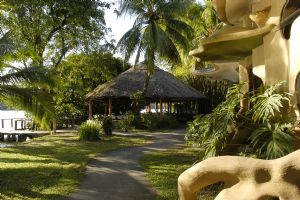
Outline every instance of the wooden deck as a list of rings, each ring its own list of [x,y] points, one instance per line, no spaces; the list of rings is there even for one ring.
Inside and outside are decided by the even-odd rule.
[[[30,131],[18,130],[14,130],[12,131],[1,131],[0,134],[0,141],[11,142],[18,142],[25,141],[27,138],[32,139],[38,137],[44,136],[49,134],[49,131]]]

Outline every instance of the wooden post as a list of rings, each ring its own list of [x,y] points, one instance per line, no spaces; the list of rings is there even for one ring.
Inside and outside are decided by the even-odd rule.
[[[163,106],[162,103],[162,99],[160,97],[160,114],[162,114],[162,110]]]
[[[109,101],[109,114],[111,117],[112,113],[112,98],[110,96]]]
[[[108,114],[107,104],[108,104],[106,100],[105,100],[104,104],[105,102],[105,116],[109,115]]]
[[[158,102],[156,101],[155,104],[155,108],[157,114],[158,112]]]
[[[149,102],[145,103],[147,104],[146,107],[146,113],[150,113],[151,111],[151,103]]]
[[[200,114],[199,113],[199,100],[197,100],[196,103],[196,115]]]
[[[89,120],[92,120],[93,119],[92,106],[92,99],[89,99]]]

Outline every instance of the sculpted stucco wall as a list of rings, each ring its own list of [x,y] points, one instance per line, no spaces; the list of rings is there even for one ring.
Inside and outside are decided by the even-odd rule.
[[[300,149],[284,157],[273,160],[262,160],[250,158],[234,156],[225,156],[210,158],[195,165],[182,173],[178,179],[178,188],[180,200],[197,200],[197,192],[202,188],[209,185],[220,182],[225,182],[225,187],[217,196],[214,200],[267,200],[271,197],[276,197],[282,200],[300,200]]]

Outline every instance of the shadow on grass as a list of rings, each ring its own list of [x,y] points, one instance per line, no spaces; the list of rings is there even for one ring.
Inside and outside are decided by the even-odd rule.
[[[55,135],[57,136],[47,136],[35,139],[27,143],[8,148],[0,148],[0,199],[56,199],[73,191],[83,177],[85,172],[85,167],[90,158],[98,154],[113,150],[120,148],[141,144],[145,141],[137,138],[112,137],[103,139],[99,142],[80,142],[75,135],[71,136]]]

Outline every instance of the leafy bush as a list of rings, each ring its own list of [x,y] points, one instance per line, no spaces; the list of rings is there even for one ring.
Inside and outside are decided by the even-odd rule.
[[[101,126],[99,122],[94,120],[89,120],[83,123],[82,123],[78,131],[79,135],[79,139],[81,140],[85,140],[92,141],[99,140],[100,138]]]
[[[290,95],[279,90],[281,84],[274,85],[269,87],[262,87],[254,93],[250,100],[250,109],[245,113],[238,112],[240,109],[239,102],[241,98],[241,89],[244,84],[238,84],[230,88],[227,95],[226,101],[217,106],[210,115],[203,117],[198,117],[188,125],[186,136],[186,140],[205,149],[205,157],[209,157],[218,155],[231,145],[236,145],[236,153],[245,153],[246,149],[251,149],[258,157],[270,159],[281,157],[295,150],[295,145],[299,140],[292,131],[295,120],[291,115],[292,107],[290,103]],[[239,137],[243,137],[242,144],[236,144],[234,140]],[[239,145],[243,145],[248,148],[237,149]]]
[[[134,121],[135,121],[135,116],[133,112],[130,111],[126,113],[123,119],[120,120],[118,124],[119,128],[124,131],[128,131],[132,129]]]
[[[152,113],[148,113],[146,114],[142,114],[141,118],[141,122],[143,126],[144,126],[151,131],[153,131],[157,129],[162,129],[175,128],[178,126],[178,122],[174,116],[169,114],[159,115],[161,114]]]
[[[146,114],[142,114],[141,117],[141,121],[142,125],[143,125],[148,129],[151,131],[153,131],[158,128],[159,120],[160,120],[159,117],[161,117],[157,114],[152,113],[148,113]]]
[[[105,134],[108,135],[112,135],[113,124],[112,117],[110,116],[105,116],[102,120],[102,128]]]

